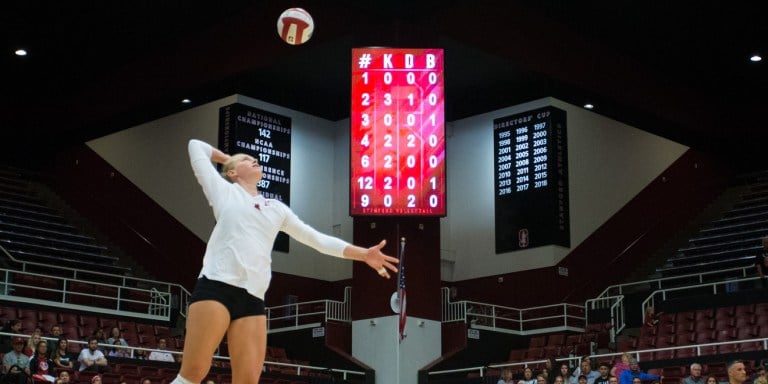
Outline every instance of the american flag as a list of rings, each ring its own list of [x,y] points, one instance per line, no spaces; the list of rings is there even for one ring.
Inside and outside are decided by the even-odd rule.
[[[405,238],[401,238],[400,251],[400,257],[398,277],[398,291],[399,313],[399,341],[402,342],[406,336],[405,333],[406,319],[406,284],[404,256]]]

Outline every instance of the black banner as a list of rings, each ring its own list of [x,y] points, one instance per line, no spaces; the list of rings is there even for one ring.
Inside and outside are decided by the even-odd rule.
[[[235,103],[220,108],[219,136],[219,149],[228,154],[244,153],[252,156],[258,160],[264,175],[258,186],[260,191],[264,197],[278,200],[290,206],[291,118],[265,111],[249,106]],[[281,232],[276,239],[273,249],[277,251],[288,252],[289,248],[288,236]]]
[[[570,247],[570,230],[568,184],[566,112],[552,106],[494,120],[495,220],[496,254],[553,244]]]

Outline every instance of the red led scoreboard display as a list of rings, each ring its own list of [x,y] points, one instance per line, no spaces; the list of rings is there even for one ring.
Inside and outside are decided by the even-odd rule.
[[[445,161],[443,49],[359,48],[352,50],[351,144],[350,215],[446,216],[445,180]]]

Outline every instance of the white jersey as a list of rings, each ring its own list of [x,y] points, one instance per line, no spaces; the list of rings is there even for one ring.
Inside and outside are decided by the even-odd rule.
[[[207,245],[200,276],[204,275],[208,278],[246,289],[250,294],[263,300],[271,278],[271,252],[274,241],[279,231],[283,231],[295,239],[323,253],[343,258],[343,249],[350,244],[342,240],[321,233],[301,221],[288,206],[277,200],[264,198],[261,194],[253,196],[236,183],[230,183],[221,176],[211,162],[212,146],[199,140],[190,140],[188,147],[191,164],[195,175],[213,210],[216,223]]]

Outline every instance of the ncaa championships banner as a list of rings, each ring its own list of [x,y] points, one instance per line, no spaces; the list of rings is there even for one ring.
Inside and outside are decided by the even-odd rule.
[[[229,154],[244,153],[252,156],[258,160],[264,175],[258,187],[265,198],[276,199],[290,206],[290,169],[291,147],[291,118],[242,104],[235,103],[220,108],[219,131],[219,148],[224,152]],[[288,236],[281,232],[275,241],[274,250],[285,252],[289,250]]]

